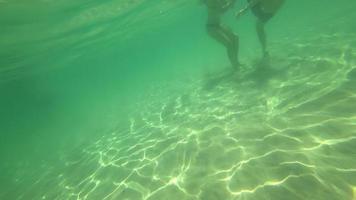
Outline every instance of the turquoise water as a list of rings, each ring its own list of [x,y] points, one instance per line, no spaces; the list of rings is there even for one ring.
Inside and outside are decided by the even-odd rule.
[[[0,0],[0,195],[0,199],[59,199],[178,200],[264,200],[294,199],[309,200],[356,200],[356,25],[356,1],[341,0],[334,3],[318,0],[287,1],[280,11],[267,25],[268,43],[271,56],[269,62],[260,62],[260,48],[254,29],[255,17],[250,13],[236,21],[231,10],[224,17],[224,23],[232,28],[240,37],[240,60],[244,64],[239,73],[232,70],[223,47],[206,34],[206,8],[196,1],[184,0],[168,1],[146,0],[86,1],[38,1]],[[246,2],[238,1],[233,10],[239,10]]]

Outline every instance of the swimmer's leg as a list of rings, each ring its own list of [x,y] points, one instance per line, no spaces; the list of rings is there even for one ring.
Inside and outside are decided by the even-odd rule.
[[[238,68],[240,65],[238,57],[239,49],[239,39],[238,35],[234,34],[234,32],[230,29],[227,27],[223,26],[222,29],[222,30],[227,37],[228,37],[231,42],[231,46],[229,50],[228,49],[228,54],[231,62],[235,68]]]
[[[263,57],[269,56],[268,55],[266,40],[265,25],[265,22],[264,22],[259,19],[258,19],[256,23],[256,29],[257,33],[262,49]]]
[[[216,26],[208,26],[208,31],[209,35],[221,43],[226,47],[228,56],[230,61],[234,68],[239,66],[239,64],[237,56],[238,39],[237,36],[232,37],[233,33],[226,28],[225,28],[220,25]]]

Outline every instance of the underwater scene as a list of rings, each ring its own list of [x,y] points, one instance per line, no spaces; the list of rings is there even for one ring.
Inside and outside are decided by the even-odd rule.
[[[0,199],[7,200],[270,200],[356,200],[356,0],[327,1],[323,0],[94,0],[0,0]]]

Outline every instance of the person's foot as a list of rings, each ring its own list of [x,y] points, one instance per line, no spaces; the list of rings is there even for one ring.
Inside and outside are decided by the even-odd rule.
[[[270,62],[270,55],[268,51],[265,51],[263,54],[263,56],[261,60],[261,63],[265,63],[266,64]]]
[[[239,62],[238,62],[232,66],[235,71],[239,71],[241,67],[242,64]]]
[[[238,62],[238,65],[237,63],[234,67],[233,65],[233,70],[236,72],[241,72],[242,69],[246,67],[246,64]]]
[[[264,51],[263,54],[263,59],[269,59],[270,55],[268,51]]]

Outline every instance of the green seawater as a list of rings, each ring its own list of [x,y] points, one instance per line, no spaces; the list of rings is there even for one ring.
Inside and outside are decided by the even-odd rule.
[[[226,13],[222,21],[240,36],[240,59],[243,65],[239,71],[234,71],[230,66],[224,47],[208,36],[205,25],[207,14],[205,6],[194,0],[57,0],[0,0],[0,199],[7,200],[266,200],[356,200],[356,0],[288,0],[266,26],[270,61],[261,61],[261,50],[255,31],[255,18],[251,12],[237,20],[233,14],[245,5],[247,1],[238,1],[233,9]]]

